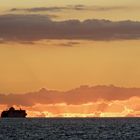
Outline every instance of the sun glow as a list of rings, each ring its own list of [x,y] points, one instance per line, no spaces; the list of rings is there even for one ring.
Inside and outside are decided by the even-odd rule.
[[[27,111],[28,116],[26,117],[44,117],[48,118],[55,117],[62,117],[66,118],[73,117],[83,117],[81,118],[90,117],[133,117],[140,117],[139,107],[140,107],[137,103],[136,105],[135,102],[140,102],[140,98],[138,97],[133,97],[127,100],[121,101],[115,100],[117,101],[106,102],[102,100],[100,100],[94,103],[90,103],[79,105],[67,105],[66,103],[54,104],[36,104],[33,106],[29,107],[21,106],[15,106],[17,105],[13,106],[18,109],[21,108],[26,109]],[[1,112],[3,108],[6,108],[5,104],[0,106],[0,110]]]

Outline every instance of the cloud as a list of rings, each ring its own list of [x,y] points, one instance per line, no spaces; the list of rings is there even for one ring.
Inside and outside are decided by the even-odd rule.
[[[20,8],[22,9],[14,8],[10,9],[10,12],[16,12],[20,11],[33,12],[42,12],[47,11],[54,12],[58,12],[62,10],[67,9],[66,7],[37,7],[33,8],[24,8],[26,9],[22,8],[24,9]]]
[[[11,12],[18,12],[22,11],[27,12],[60,12],[65,10],[69,10],[82,11],[97,11],[102,12],[116,10],[121,10],[130,9],[130,7],[120,6],[97,6],[93,5],[95,6],[78,5],[69,5],[65,6],[61,6],[57,7],[59,6],[45,7],[41,7],[25,8],[13,8],[8,11]]]
[[[19,107],[27,110],[28,116],[29,117],[103,117],[107,116],[110,117],[121,117],[128,116],[139,117],[140,115],[140,107],[139,103],[140,101],[140,88],[126,88],[111,86],[96,86],[92,87],[86,86],[81,86],[81,87],[70,90],[65,92],[61,92],[56,90],[50,90],[44,89],[44,88],[36,92],[32,92],[23,94],[11,94],[7,95],[3,94],[0,94],[0,112],[8,107],[15,106],[13,107],[19,108]]]
[[[36,104],[36,103],[41,104],[60,104],[64,103],[68,105],[78,105],[82,104],[93,103],[99,101],[99,100],[110,101],[123,100],[121,101],[134,97],[140,97],[140,88],[121,88],[113,86],[98,86],[90,87],[86,86],[82,86],[80,87],[69,91],[63,92],[52,90],[41,89],[40,91],[36,92],[29,93],[23,94],[10,94],[8,95],[0,94],[0,103],[2,104],[13,105],[32,106]],[[100,110],[105,104],[99,106]]]
[[[107,20],[101,20],[95,19],[82,21],[76,20],[56,21],[51,20],[49,16],[37,15],[1,15],[0,18],[0,38],[2,38],[4,42],[5,41],[37,41],[43,39],[75,39],[96,40],[108,40],[129,39],[140,39],[140,22],[136,21],[128,21],[130,20],[125,21],[121,21],[115,22]]]
[[[69,41],[65,43],[61,43],[55,44],[58,46],[71,47],[76,46],[74,45],[79,45],[81,43],[77,41],[78,42],[74,41]]]

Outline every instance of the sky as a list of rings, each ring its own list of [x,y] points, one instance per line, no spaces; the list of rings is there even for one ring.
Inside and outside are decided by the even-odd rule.
[[[138,103],[140,99],[139,94],[135,94],[135,89],[140,90],[140,27],[140,1],[136,0],[83,0],[56,0],[26,0],[22,1],[16,0],[0,0],[0,95],[3,99],[0,104],[0,111],[12,105],[18,108],[19,106],[28,110],[28,116],[51,116],[49,117],[58,116],[66,117],[71,116],[97,116],[101,117],[110,116],[139,116],[140,112]],[[51,91],[56,91],[52,100],[56,100],[60,98],[58,93],[66,93],[71,91],[70,99],[74,100],[74,95],[78,87],[80,90],[79,96],[80,96],[85,99],[88,91],[80,87],[83,85],[87,85],[90,91],[91,87],[98,86],[102,89],[102,85],[109,89],[107,91],[109,97],[116,95],[112,100],[107,99],[103,96],[96,98],[96,101],[90,101],[87,94],[87,100],[77,105],[76,103],[68,104],[68,101],[62,100],[54,103],[49,101],[46,94]],[[32,104],[31,98],[35,98],[37,94],[45,94],[46,98],[46,102],[42,101],[42,96],[40,100],[34,99],[35,104]],[[31,99],[25,103],[23,98],[20,102],[16,102],[20,96],[24,96],[28,93]],[[125,93],[128,88],[133,94],[122,99],[118,98],[127,93]],[[102,103],[106,105],[106,109],[99,109]],[[118,93],[120,88],[126,89],[121,91],[122,95]],[[92,94],[96,96],[96,91],[91,90]],[[113,87],[109,85],[114,85],[113,92],[109,92]],[[39,90],[45,87],[45,91],[41,91]],[[96,108],[96,109],[91,112],[92,108]],[[107,92],[103,90],[101,93]],[[83,91],[85,95],[82,97]],[[132,105],[136,102],[135,106]]]

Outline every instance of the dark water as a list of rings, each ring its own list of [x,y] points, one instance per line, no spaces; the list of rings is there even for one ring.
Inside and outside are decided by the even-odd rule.
[[[96,118],[92,119],[77,119],[61,119],[57,118],[53,119],[35,119],[29,118],[27,119],[0,119],[0,140],[97,140],[140,140],[140,118],[104,118],[100,119]]]

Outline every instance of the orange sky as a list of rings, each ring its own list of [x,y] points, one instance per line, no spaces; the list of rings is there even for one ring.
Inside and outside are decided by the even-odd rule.
[[[137,0],[119,0],[114,2],[114,0],[77,0],[73,0],[69,1],[65,0],[54,0],[42,1],[26,0],[22,1],[16,0],[0,0],[0,81],[0,96],[11,93],[16,94],[21,94],[29,92],[35,92],[41,88],[54,89],[61,91],[67,91],[83,85],[112,85],[129,88],[135,87],[140,88],[140,40],[140,2]],[[64,102],[57,104],[44,104],[36,102],[37,103],[31,106],[20,105],[29,111],[29,116],[94,116],[98,116],[102,117],[107,116],[139,116],[139,107],[138,103],[140,99],[138,95],[130,98],[126,98],[122,100],[104,101],[104,99],[93,102],[89,102],[79,105],[68,105]],[[4,104],[0,103],[0,111],[7,107],[8,103]],[[108,106],[103,110],[98,110],[102,104]],[[18,104],[11,104],[16,106]]]
[[[107,42],[85,41],[72,41],[75,42],[80,42],[80,44],[76,44],[72,47],[62,46],[63,45],[67,45],[68,41],[62,40],[64,41],[55,40],[57,41],[50,41],[42,43],[38,42],[36,45],[20,44],[12,43],[12,47],[10,46],[11,44],[1,44],[0,51],[0,64],[1,70],[0,77],[0,93],[7,93],[11,92],[16,93],[22,93],[30,91],[34,91],[44,87],[51,89],[67,90],[84,84],[95,85],[101,85],[99,84],[107,85],[112,84],[120,86],[129,87],[140,87],[140,65],[139,67],[140,59],[140,44],[139,40],[129,41],[117,41]]]

